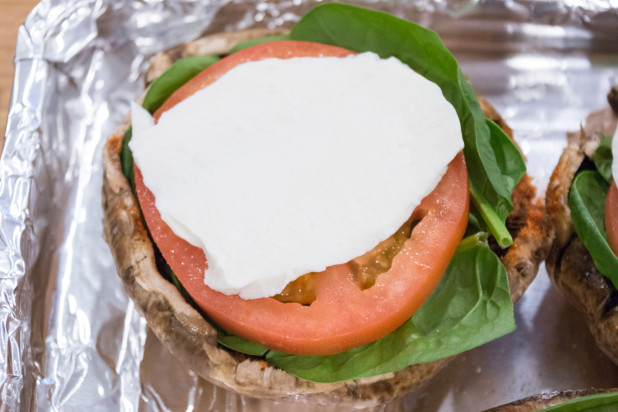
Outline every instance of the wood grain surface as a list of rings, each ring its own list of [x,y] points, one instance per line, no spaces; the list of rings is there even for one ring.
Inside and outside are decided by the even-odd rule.
[[[28,14],[38,2],[38,0],[0,0],[0,151],[4,144],[4,137],[13,80],[14,68],[13,62],[17,35],[19,27],[23,22]]]

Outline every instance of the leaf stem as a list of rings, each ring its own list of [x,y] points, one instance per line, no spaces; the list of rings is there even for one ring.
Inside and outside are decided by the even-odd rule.
[[[478,232],[473,235],[468,236],[462,239],[457,248],[457,252],[463,252],[473,248],[477,246],[487,246],[488,233],[484,232]]]
[[[499,246],[503,249],[507,248],[513,244],[513,240],[504,223],[490,204],[482,195],[471,180],[470,187],[471,199],[488,226],[491,233],[495,238]]]

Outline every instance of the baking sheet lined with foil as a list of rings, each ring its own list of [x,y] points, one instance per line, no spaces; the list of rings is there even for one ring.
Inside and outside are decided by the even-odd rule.
[[[239,1],[159,1],[86,0],[67,2],[52,0],[39,3],[20,30],[16,53],[16,74],[0,171],[0,299],[2,323],[0,330],[0,392],[3,406],[10,410],[175,410],[198,409],[230,410],[288,410],[291,404],[251,399],[214,387],[179,364],[153,336],[126,296],[101,233],[101,149],[105,140],[127,113],[130,103],[141,94],[149,58],[158,51],[209,33],[257,27],[288,27],[317,3],[300,1],[245,2]],[[528,168],[542,194],[550,174],[566,141],[565,131],[577,130],[589,111],[606,107],[605,95],[612,84],[618,84],[618,3],[614,1],[519,2],[433,1],[355,3],[385,10],[436,29],[456,56],[478,93],[485,96],[506,118],[528,160]],[[430,411],[479,410],[543,391],[574,388],[618,386],[618,369],[596,347],[582,319],[552,287],[543,266],[533,284],[516,307],[517,332],[460,355],[423,389],[378,409]],[[311,405],[294,405],[297,410],[312,410]]]

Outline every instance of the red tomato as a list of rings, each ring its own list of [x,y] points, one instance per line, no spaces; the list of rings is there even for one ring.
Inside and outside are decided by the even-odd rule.
[[[144,185],[140,170],[135,167],[135,180],[140,204],[149,229],[162,254],[180,281],[201,309],[218,324],[230,332],[273,349],[287,353],[305,355],[323,355],[336,353],[374,341],[389,334],[410,318],[428,297],[438,283],[466,229],[469,204],[468,178],[463,154],[460,153],[450,164],[447,172],[433,192],[425,198],[413,213],[414,220],[421,220],[394,260],[390,270],[379,275],[375,285],[363,291],[358,287],[347,264],[331,266],[317,276],[314,302],[306,307],[297,303],[283,303],[271,298],[244,300],[236,295],[229,296],[213,290],[204,285],[203,278],[207,265],[203,251],[176,236],[161,219],[153,195]],[[154,116],[158,115],[194,92],[210,84],[235,65],[250,61],[273,57],[286,58],[301,56],[345,56],[351,52],[336,47],[306,42],[273,42],[253,47],[229,56],[207,69],[175,93]]]
[[[606,199],[605,206],[605,225],[608,238],[608,242],[613,252],[618,256],[618,189],[614,180],[612,180]]]

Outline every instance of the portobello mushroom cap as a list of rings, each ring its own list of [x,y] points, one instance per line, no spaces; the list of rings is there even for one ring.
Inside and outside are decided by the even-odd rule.
[[[579,390],[556,391],[545,393],[535,395],[493,408],[489,409],[483,412],[532,412],[560,404],[576,398],[603,393],[618,392],[618,388],[608,389],[603,389],[589,388],[591,389]]]
[[[599,347],[614,363],[618,364],[618,293],[609,279],[604,276],[597,270],[589,253],[575,232],[568,203],[569,190],[575,175],[586,157],[592,157],[603,136],[613,136],[618,124],[618,85],[607,94],[610,107],[592,113],[587,117],[585,124],[579,131],[568,134],[568,145],[564,150],[550,179],[546,194],[546,202],[549,218],[551,235],[554,240],[546,264],[548,273],[552,281],[565,297],[585,315],[589,328]]]
[[[129,295],[153,332],[169,349],[174,355],[202,377],[215,384],[248,396],[275,399],[292,399],[320,404],[335,404],[371,407],[402,395],[418,387],[433,376],[448,363],[451,358],[411,366],[399,371],[374,377],[331,383],[316,383],[297,378],[259,358],[250,357],[217,345],[217,330],[183,298],[177,289],[158,272],[155,260],[155,253],[144,224],[139,205],[122,173],[119,154],[121,149],[123,136],[129,125],[128,115],[123,124],[112,134],[103,150],[104,175],[103,180],[104,237],[112,251],[118,272]],[[518,300],[535,277],[540,263],[546,257],[549,246],[548,229],[544,206],[533,201],[535,190],[526,174],[513,193],[515,209],[507,220],[507,225],[514,238],[514,243],[506,252],[500,251],[502,261],[507,269],[513,302]],[[239,41],[279,33],[259,29],[240,32],[211,35],[166,51],[154,57],[146,77],[149,84],[177,59],[188,56],[211,53],[224,54]],[[511,130],[491,105],[480,99],[483,110],[487,117],[495,121],[512,137]]]

